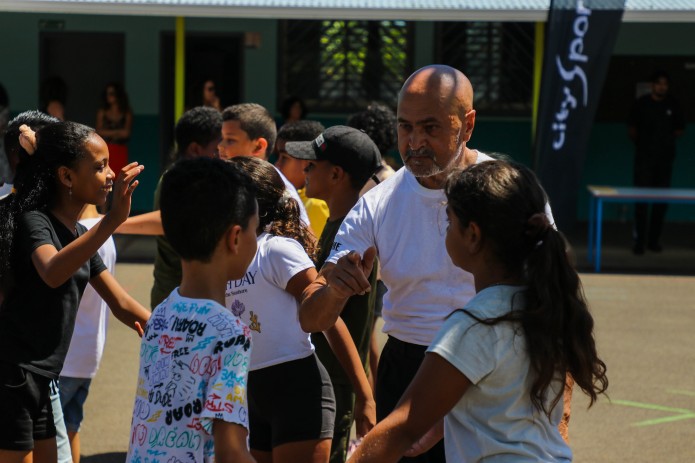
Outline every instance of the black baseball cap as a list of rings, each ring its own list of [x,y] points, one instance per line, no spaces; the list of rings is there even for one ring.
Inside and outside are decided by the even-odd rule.
[[[327,129],[314,140],[309,142],[287,142],[285,148],[288,154],[296,159],[309,160],[325,160],[341,167],[352,177],[368,179],[381,165],[381,157],[378,147],[365,132],[348,126],[334,126]]]

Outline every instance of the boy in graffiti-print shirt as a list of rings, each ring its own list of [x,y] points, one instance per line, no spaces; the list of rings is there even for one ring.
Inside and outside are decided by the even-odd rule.
[[[140,365],[127,462],[132,463],[153,463],[254,462],[247,445],[248,432],[247,381],[251,344],[250,330],[241,320],[223,307],[227,280],[240,278],[244,274],[256,251],[255,231],[258,226],[257,204],[248,179],[236,166],[217,159],[198,158],[178,162],[163,178],[161,206],[163,228],[167,238],[181,258],[183,274],[182,283],[155,309],[144,331],[140,354]],[[229,212],[221,215],[218,204],[226,204]]]

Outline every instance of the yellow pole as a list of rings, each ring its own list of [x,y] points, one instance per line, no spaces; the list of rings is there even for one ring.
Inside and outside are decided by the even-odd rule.
[[[532,126],[532,141],[535,142],[538,113],[543,63],[544,47],[545,25],[542,21],[535,24],[535,44],[534,63],[533,86]]]
[[[176,17],[175,44],[175,68],[174,123],[176,123],[183,113],[185,104],[184,97],[185,99],[185,17]]]

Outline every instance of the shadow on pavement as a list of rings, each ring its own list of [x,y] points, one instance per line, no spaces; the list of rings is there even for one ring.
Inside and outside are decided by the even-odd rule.
[[[124,463],[127,455],[125,452],[111,452],[109,453],[99,454],[87,456],[82,456],[80,460],[83,463]]]

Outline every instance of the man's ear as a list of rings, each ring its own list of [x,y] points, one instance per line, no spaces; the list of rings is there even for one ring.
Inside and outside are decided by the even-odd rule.
[[[462,131],[462,141],[467,143],[470,139],[475,125],[476,113],[474,109],[469,110],[464,117]]]
[[[254,141],[254,150],[252,154],[254,157],[258,157],[262,159],[266,159],[266,154],[268,146],[268,141],[264,137],[260,137]]]
[[[59,181],[67,188],[71,188],[72,184],[71,173],[72,175],[71,169],[65,166],[60,166],[57,172]]]

